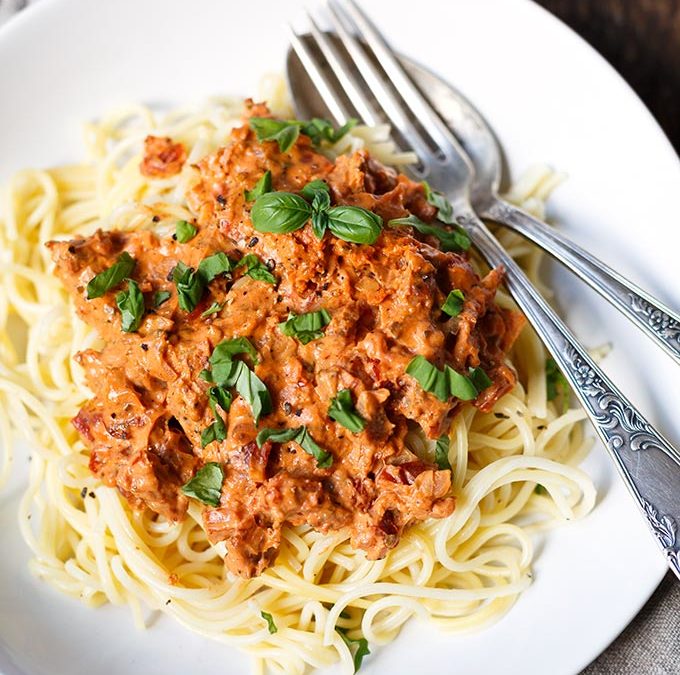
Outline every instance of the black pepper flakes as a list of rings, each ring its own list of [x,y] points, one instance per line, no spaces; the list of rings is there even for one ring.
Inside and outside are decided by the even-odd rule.
[[[152,218],[152,220],[155,224],[156,223],[160,221],[160,216],[156,215],[155,214]]]
[[[276,261],[270,258],[266,262],[266,267],[271,271],[275,270],[276,265]]]
[[[69,245],[67,250],[69,254],[75,254],[76,251],[75,246],[71,245]]]
[[[89,492],[89,497],[94,499],[96,496],[94,492],[92,491]]]
[[[302,409],[297,409],[295,412],[295,416],[300,417],[302,413]]]
[[[141,349],[144,351],[148,351],[149,347],[148,348],[148,344],[144,343],[141,343]]]
[[[165,603],[166,606],[170,604],[171,603],[171,599],[168,599]]]
[[[247,246],[251,248],[255,246],[259,241],[258,237],[255,237],[255,236],[251,238],[248,243]]]
[[[221,194],[216,196],[216,200],[220,205],[224,206],[226,203],[226,198],[222,195]]]
[[[283,403],[283,408],[286,415],[290,415],[292,412],[292,408],[291,404],[287,401]]]
[[[85,498],[87,494],[87,488],[85,487],[84,486],[81,490],[80,495],[82,499],[86,499]]]
[[[508,415],[505,414],[500,412],[497,412],[493,415],[498,419],[510,419]]]
[[[175,267],[172,267],[166,276],[166,280],[169,281],[173,281],[173,276]]]
[[[547,426],[542,424],[537,426],[537,430],[543,430],[547,429]]]

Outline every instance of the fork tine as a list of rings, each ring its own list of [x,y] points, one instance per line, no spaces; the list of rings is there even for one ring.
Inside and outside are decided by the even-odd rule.
[[[311,15],[307,12],[307,18],[310,24],[312,35],[334,74],[350,100],[365,123],[374,126],[380,124],[382,120],[377,116],[369,104],[367,98],[361,93],[361,89],[357,85],[357,79],[348,69],[334,44],[318,26]]]
[[[371,91],[384,110],[394,126],[417,154],[422,164],[426,166],[433,158],[433,154],[418,130],[404,113],[404,109],[402,105],[385,85],[378,71],[368,58],[356,39],[346,28],[343,22],[342,13],[336,6],[335,2],[329,0],[328,7],[332,24],[344,46],[356,64],[360,73]]]
[[[444,153],[448,155],[447,147],[452,146],[460,152],[459,144],[450,131],[433,110],[430,104],[415,86],[412,81],[396,58],[391,48],[375,26],[353,0],[344,0],[342,8],[335,0],[329,0],[340,15],[349,16],[352,22],[357,28],[362,39],[367,43],[406,104],[421,124]]]
[[[338,125],[342,125],[348,121],[351,117],[344,104],[331,88],[326,76],[323,72],[316,56],[313,52],[301,38],[292,26],[289,25],[290,40],[293,47],[303,66],[330,112]]]

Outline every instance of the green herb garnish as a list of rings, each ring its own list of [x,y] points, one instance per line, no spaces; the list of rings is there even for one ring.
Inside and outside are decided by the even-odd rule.
[[[315,118],[309,121],[289,120],[281,120],[259,117],[252,117],[249,121],[250,127],[255,131],[259,141],[277,141],[280,152],[287,152],[293,145],[301,132],[309,136],[315,146],[320,146],[324,141],[333,144],[342,138],[357,122],[354,118],[336,130],[330,122],[323,119]]]
[[[493,382],[481,367],[469,368],[469,378],[479,393],[489,387]]]
[[[270,170],[267,170],[251,190],[244,190],[244,196],[247,202],[255,201],[257,198],[272,191],[272,175]]]
[[[286,321],[279,324],[279,328],[284,335],[297,338],[302,344],[306,344],[313,340],[323,337],[324,333],[323,328],[331,322],[331,315],[324,309],[321,310],[298,315],[291,313]]]
[[[320,193],[324,193],[329,194],[330,189],[328,185],[325,181],[317,179],[310,182],[301,189],[301,194],[309,203],[313,202],[315,196]]]
[[[452,205],[444,195],[432,189],[427,181],[422,181],[425,192],[427,202],[438,209],[437,218],[441,221],[447,224],[452,224],[455,222]]]
[[[464,303],[464,295],[462,291],[457,288],[449,293],[446,300],[441,308],[442,311],[452,317],[458,316],[462,310]]]
[[[437,439],[435,449],[435,462],[440,470],[451,470],[449,458],[450,439],[448,434],[443,434]]]
[[[349,649],[353,657],[354,669],[354,673],[357,673],[361,666],[364,657],[370,653],[367,640],[365,638],[355,639],[348,637],[345,630],[336,628],[336,630],[343,640]]]
[[[261,610],[260,615],[267,623],[268,630],[271,635],[277,633],[278,629],[274,620],[272,614]]]
[[[169,300],[171,296],[170,292],[166,290],[163,290],[154,292],[153,301],[153,305],[156,309]]]
[[[535,493],[539,495],[547,495],[548,493],[547,489],[542,485],[541,484],[537,484],[534,490]]]
[[[300,445],[305,452],[316,458],[317,462],[317,468],[327,468],[331,466],[333,461],[332,454],[321,448],[312,438],[305,426],[300,426],[292,429],[281,429],[265,428],[260,431],[256,438],[256,442],[259,448],[267,441],[278,443],[283,443],[293,441]]]
[[[230,273],[234,268],[236,263],[232,260],[223,252],[218,252],[203,259],[199,264],[198,269],[207,284],[218,276]]]
[[[173,271],[172,275],[178,294],[178,302],[181,309],[187,312],[193,311],[200,301],[204,293],[206,284],[205,279],[201,273],[179,261]]]
[[[569,401],[569,383],[567,379],[560,370],[553,358],[547,358],[545,367],[546,373],[547,399],[550,401],[556,399],[558,395],[562,397],[563,412],[568,411]]]
[[[228,412],[232,401],[232,395],[228,390],[220,386],[210,387],[208,394],[209,405],[214,415],[214,422],[203,430],[201,434],[201,442],[203,447],[214,441],[221,441],[226,439],[227,434],[227,430],[223,420],[217,409],[218,404],[225,412]]]
[[[475,399],[479,392],[471,379],[457,372],[447,365],[441,371],[424,357],[419,355],[411,360],[407,367],[406,372],[417,380],[423,389],[437,397],[440,401],[445,402],[452,396],[465,401]]]
[[[360,207],[348,206],[336,206],[329,208],[326,212],[328,216],[328,229],[336,236],[345,241],[361,244],[373,244],[381,234],[383,221],[379,215]]]
[[[215,507],[219,506],[221,495],[221,489],[224,478],[224,472],[221,464],[214,462],[209,462],[196,472],[193,478],[183,485],[181,489],[183,493],[204,503]]]
[[[252,279],[272,284],[276,284],[277,280],[266,265],[254,254],[249,254],[245,256],[237,263],[235,268],[245,267],[245,271],[244,274],[251,277]]]
[[[181,243],[185,243],[192,239],[197,233],[197,228],[192,224],[184,220],[179,220],[176,224],[176,228],[175,235],[176,239]]]
[[[215,301],[203,313],[202,311],[201,318],[207,317],[220,311],[224,307],[223,303],[219,303]]]
[[[339,391],[336,396],[332,400],[328,410],[328,416],[349,430],[354,433],[360,433],[365,427],[365,421],[356,410],[352,400],[351,390],[347,389]]]
[[[108,268],[93,277],[87,284],[87,300],[101,297],[108,291],[116,287],[126,278],[130,277],[135,266],[135,259],[128,253],[124,251],[118,257],[116,262]]]
[[[128,289],[125,291],[120,291],[116,296],[116,303],[121,313],[121,329],[125,332],[136,332],[141,324],[145,311],[144,298],[138,284],[133,279],[128,279]]]
[[[251,210],[251,218],[254,229],[263,232],[270,232],[279,234],[292,232],[303,227],[312,215],[312,209],[309,203],[298,195],[285,192],[272,192],[259,197],[255,202]]]
[[[458,252],[469,250],[471,243],[468,235],[460,226],[455,226],[454,229],[447,229],[440,226],[428,224],[424,222],[414,215],[409,215],[408,217],[393,219],[388,222],[389,226],[407,225],[412,227],[423,234],[434,236],[439,240],[442,250]]]

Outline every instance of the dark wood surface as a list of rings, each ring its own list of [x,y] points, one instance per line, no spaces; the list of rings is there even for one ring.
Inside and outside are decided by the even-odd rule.
[[[535,0],[541,5],[563,20],[592,45],[614,66],[645,102],[680,153],[680,0]]]

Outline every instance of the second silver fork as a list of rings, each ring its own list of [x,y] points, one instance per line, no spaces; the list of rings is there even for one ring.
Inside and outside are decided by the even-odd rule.
[[[314,85],[338,123],[344,123],[350,116],[347,100],[367,124],[382,122],[381,110],[418,156],[419,165],[410,171],[416,179],[428,181],[451,200],[458,225],[466,229],[474,245],[491,266],[504,266],[509,291],[547,347],[574,390],[646,520],[671,569],[680,579],[680,541],[677,536],[677,524],[680,520],[680,455],[660,433],[656,431],[597,365],[475,213],[470,204],[470,189],[474,179],[472,164],[458,142],[411,81],[378,31],[351,0],[340,3],[329,0],[328,6],[332,27],[350,58],[343,57],[332,40],[310,19],[311,33],[316,49],[294,31],[291,38],[293,47]],[[326,75],[324,60],[336,77],[332,79]],[[367,55],[362,42],[371,48],[372,58]],[[378,61],[390,84],[374,61]],[[367,87],[377,103],[366,93]],[[356,68],[347,67],[350,60]],[[291,82],[295,99],[295,83]]]

